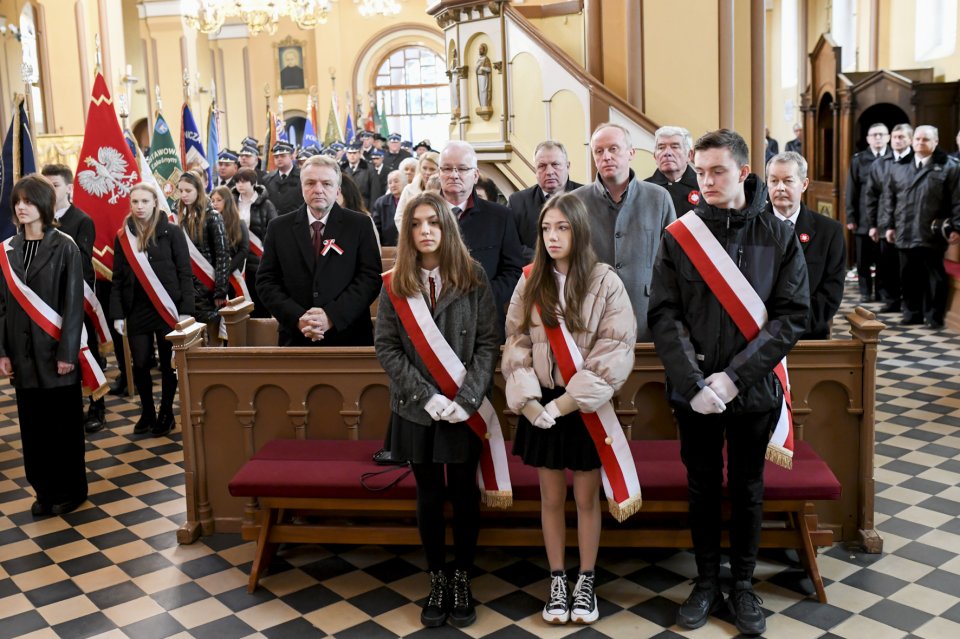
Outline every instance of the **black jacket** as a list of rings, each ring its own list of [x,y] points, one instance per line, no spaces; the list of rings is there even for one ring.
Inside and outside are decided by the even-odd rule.
[[[883,155],[877,158],[869,148],[854,154],[851,159],[846,188],[845,204],[846,208],[846,224],[855,224],[857,229],[853,232],[858,235],[867,235],[871,226],[868,186],[870,176],[876,162],[884,158],[892,156],[892,149],[887,145]]]
[[[279,346],[362,346],[374,344],[370,307],[380,291],[382,265],[373,225],[367,215],[333,205],[324,230],[324,239],[335,240],[342,253],[331,250],[315,259],[305,205],[295,212],[279,216],[270,224],[264,244],[264,254],[257,275],[257,292],[269,312],[278,320]],[[333,325],[322,341],[314,343],[304,337],[298,327],[299,318],[311,307],[322,307]]]
[[[546,200],[544,192],[539,185],[536,184],[525,189],[515,192],[509,196],[508,206],[512,213],[520,242],[523,248],[523,259],[525,263],[532,262],[536,245],[540,234],[537,224],[541,209]],[[563,192],[570,192],[583,185],[568,179]]]
[[[666,370],[669,401],[678,409],[690,411],[689,402],[705,385],[705,378],[715,372],[726,371],[740,392],[727,409],[733,413],[755,413],[779,409],[783,392],[773,372],[774,367],[790,350],[805,329],[810,306],[807,271],[799,242],[788,225],[765,213],[766,188],[755,175],[749,175],[745,184],[748,206],[742,210],[717,209],[702,201],[695,211],[729,254],[766,306],[768,321],[757,336],[748,342],[669,231],[664,233],[653,271],[648,319],[657,352]]]
[[[283,214],[296,210],[304,205],[300,176],[299,166],[294,165],[286,179],[281,179],[278,169],[273,171],[263,178],[262,183],[267,190],[269,199],[273,204],[278,214]]]
[[[930,227],[934,219],[951,219],[956,227],[960,227],[960,164],[938,147],[922,169],[915,168],[916,157],[912,154],[905,157],[891,167],[882,193],[879,216],[879,226],[880,230],[895,229],[895,245],[900,249],[917,248],[945,248],[945,241],[942,235],[934,235]]]
[[[362,158],[358,162],[357,169],[351,169],[347,162],[341,162],[341,169],[343,174],[349,176],[354,182],[358,188],[364,200],[364,204],[368,209],[372,207],[372,203],[376,199],[378,188],[374,183],[379,179],[372,167]]]
[[[264,186],[258,184],[253,186],[257,197],[250,205],[250,219],[247,230],[262,241],[266,235],[266,230],[269,222],[277,216],[276,208],[269,198],[268,192]],[[259,257],[249,253],[247,257],[247,265],[246,270],[247,274],[255,274],[260,262]],[[239,194],[237,190],[233,189],[234,198],[239,202]]]
[[[696,207],[700,200],[699,186],[696,173],[689,164],[678,182],[672,182],[658,169],[644,181],[661,186],[668,191],[673,202],[677,218]],[[697,193],[693,197],[691,193]]]
[[[159,281],[176,306],[179,315],[193,315],[195,308],[195,297],[192,270],[186,236],[180,227],[168,222],[165,216],[161,215],[155,233],[156,244],[146,248],[147,258]],[[138,304],[146,295],[128,261],[121,245],[124,240],[117,236],[114,242],[114,267],[108,314],[111,320],[127,319],[127,334],[140,334],[154,330],[164,322],[151,304]],[[127,220],[127,225],[136,233],[134,222]]]
[[[389,152],[389,150],[384,150],[384,157],[383,161],[384,169],[389,173],[390,171],[399,169],[399,166],[402,161],[407,158],[413,157],[413,154],[401,148],[396,154]]]
[[[80,250],[84,280],[93,288],[95,285],[95,274],[92,261],[93,247],[96,235],[95,225],[91,217],[76,206],[72,204],[59,220],[59,230],[72,238]]]
[[[387,193],[375,201],[372,209],[371,216],[377,229],[380,239],[381,246],[396,246],[398,241],[398,230],[395,223],[395,217],[398,198],[395,198],[391,193]]]
[[[194,314],[198,320],[208,322],[216,320],[219,316],[218,311],[214,303],[214,299],[226,299],[230,297],[229,280],[230,253],[228,249],[222,216],[210,207],[206,213],[202,242],[199,236],[193,237],[188,233],[185,225],[181,224],[185,234],[214,269],[214,288],[211,292],[198,278],[194,277],[195,305]]]
[[[802,204],[794,229],[801,246],[807,267],[810,297],[810,312],[805,332],[799,339],[829,339],[829,324],[842,302],[845,275],[846,255],[843,228],[839,222],[811,210]],[[768,214],[775,217],[772,207],[768,206]]]
[[[787,152],[795,152],[802,155],[802,140],[799,138],[794,138],[786,143],[785,150]]]
[[[869,226],[879,228],[879,209],[884,185],[891,169],[896,161],[892,153],[873,163],[862,198],[866,214],[869,218]],[[912,150],[908,146],[905,158],[914,159]]]
[[[26,389],[62,387],[80,382],[78,367],[66,375],[57,375],[57,361],[77,364],[84,316],[83,295],[83,278],[80,253],[76,245],[68,235],[49,227],[45,232],[28,272],[24,273],[24,234],[20,231],[11,241],[13,249],[8,255],[12,271],[47,304],[62,317],[60,341],[55,340],[30,318],[13,296],[4,278],[0,277],[0,357],[9,357],[12,363],[14,387]]]
[[[228,274],[231,274],[239,269],[242,273],[249,254],[249,232],[245,223],[241,219],[240,223],[241,239],[236,245],[228,245],[227,249],[229,256]],[[230,298],[235,293],[230,286]]]

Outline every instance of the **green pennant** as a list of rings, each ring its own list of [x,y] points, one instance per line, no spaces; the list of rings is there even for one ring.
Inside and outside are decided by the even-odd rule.
[[[158,114],[157,120],[154,128],[148,161],[157,182],[164,194],[172,211],[176,211],[179,196],[177,187],[182,170],[179,152],[175,144],[169,128],[162,114]]]

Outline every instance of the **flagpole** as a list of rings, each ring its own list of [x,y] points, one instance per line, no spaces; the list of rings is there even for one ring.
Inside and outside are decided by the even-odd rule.
[[[159,83],[155,87],[155,99],[156,109],[159,116],[162,111],[162,104],[160,88]]]
[[[21,67],[22,79],[24,83],[27,114],[27,125],[33,156],[36,160],[38,157],[35,136],[33,90],[34,87],[32,79],[34,71],[31,65],[27,63],[23,63]],[[19,136],[19,130],[14,134]]]

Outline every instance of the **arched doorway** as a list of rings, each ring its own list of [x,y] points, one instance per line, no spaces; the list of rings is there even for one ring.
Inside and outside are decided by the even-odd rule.
[[[829,93],[825,93],[820,100],[817,113],[817,147],[815,180],[831,182],[833,178],[833,151],[835,142],[833,113],[834,105],[833,96]]]
[[[909,117],[898,105],[887,103],[877,103],[867,108],[859,117],[856,124],[854,144],[856,152],[867,148],[866,136],[871,125],[881,123],[887,126],[888,130],[892,130],[896,124],[909,123]]]

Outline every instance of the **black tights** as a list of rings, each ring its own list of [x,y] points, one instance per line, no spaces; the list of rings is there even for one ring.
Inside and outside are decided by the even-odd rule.
[[[448,497],[451,502],[453,513],[452,527],[454,546],[454,569],[468,571],[472,568],[476,551],[479,523],[480,494],[477,482],[478,458],[464,463],[413,463],[412,467],[417,486],[417,521],[428,564],[428,571],[439,571],[444,569],[446,561],[444,502]],[[444,480],[444,469],[446,469],[446,486]]]
[[[156,416],[153,400],[153,389],[151,371],[151,360],[153,356],[155,339],[157,346],[162,384],[161,403],[160,408],[161,412],[172,413],[173,400],[177,389],[177,378],[171,363],[172,351],[172,344],[165,339],[166,329],[152,333],[141,334],[128,336],[133,366],[134,383],[141,400],[142,414],[148,416]]]

